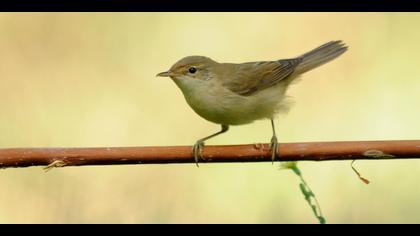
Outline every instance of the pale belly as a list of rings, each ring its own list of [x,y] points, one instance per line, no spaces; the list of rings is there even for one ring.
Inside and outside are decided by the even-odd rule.
[[[271,119],[279,112],[288,110],[288,105],[284,98],[284,89],[280,86],[276,88],[276,86],[250,96],[243,96],[236,94],[229,90],[216,86],[207,86],[202,89],[196,88],[192,91],[183,91],[185,98],[188,103],[196,113],[205,119],[214,123],[228,125],[240,125],[250,123],[256,120],[263,119]]]

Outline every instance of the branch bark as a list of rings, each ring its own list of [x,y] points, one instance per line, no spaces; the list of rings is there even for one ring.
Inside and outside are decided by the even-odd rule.
[[[165,147],[120,147],[98,148],[20,148],[0,149],[0,168],[39,166],[59,167],[68,166],[99,165],[138,164],[151,164],[194,163],[191,146],[169,146]],[[280,143],[279,154],[279,161],[315,161],[338,160],[355,160],[359,159],[368,160],[391,159],[420,158],[420,140],[404,140],[400,141],[360,141],[338,142],[317,142],[295,143]],[[199,163],[242,162],[271,162],[271,155],[268,144],[254,144],[252,145],[235,145],[213,146],[205,146],[203,152],[203,159]]]

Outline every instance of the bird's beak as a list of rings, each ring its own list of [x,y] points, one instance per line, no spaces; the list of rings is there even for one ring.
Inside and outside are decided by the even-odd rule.
[[[169,71],[164,71],[166,72],[162,72],[156,75],[158,77],[169,77],[173,75],[173,72]]]

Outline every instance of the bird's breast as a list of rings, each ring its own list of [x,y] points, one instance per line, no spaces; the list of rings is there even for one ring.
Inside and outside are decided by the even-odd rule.
[[[237,94],[222,86],[218,81],[210,80],[205,81],[201,80],[183,80],[179,81],[175,81],[180,89],[181,89],[187,102],[196,113],[205,119],[214,123],[229,125],[238,125],[250,123],[258,119],[267,118],[271,118],[275,112],[276,105],[279,101],[279,97],[264,98],[264,93],[256,96],[242,96]],[[273,101],[272,104],[260,101]],[[271,96],[271,94],[266,95]]]

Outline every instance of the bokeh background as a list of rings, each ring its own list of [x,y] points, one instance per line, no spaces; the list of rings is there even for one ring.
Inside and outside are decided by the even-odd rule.
[[[350,46],[350,50],[337,60],[304,75],[302,81],[290,88],[289,95],[294,97],[295,104],[288,114],[276,119],[280,142],[359,140],[420,139],[420,29],[420,14],[416,13],[0,13],[0,143],[1,147],[59,147],[192,145],[195,140],[218,130],[219,126],[203,120],[188,107],[180,91],[170,79],[156,78],[156,74],[167,69],[180,58],[189,55],[206,55],[218,61],[237,62],[272,60],[297,56],[330,40],[342,39]],[[197,169],[194,164],[76,167],[55,169],[45,174],[41,167],[0,170],[0,223],[317,223],[299,190],[297,177],[290,171],[281,171],[270,163],[254,164],[203,164]],[[311,162],[299,163],[304,175],[318,198],[328,223],[420,223],[420,189],[417,182],[420,177],[420,160],[387,161],[359,161],[354,165],[373,183],[364,186],[351,169],[350,162]],[[268,142],[272,135],[269,121],[259,121],[249,125],[234,127],[226,134],[212,140],[207,144],[232,144]]]

